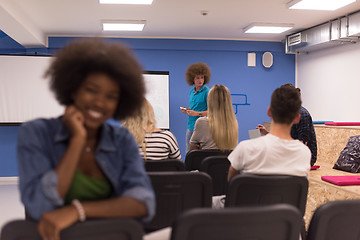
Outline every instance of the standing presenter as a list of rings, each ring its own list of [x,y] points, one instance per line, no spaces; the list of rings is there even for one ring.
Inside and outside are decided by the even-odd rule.
[[[181,107],[181,111],[189,116],[187,124],[186,141],[186,152],[188,152],[190,147],[190,140],[194,130],[195,123],[198,118],[202,116],[207,116],[207,99],[208,93],[210,89],[205,84],[209,83],[211,75],[209,67],[204,63],[194,63],[189,66],[185,74],[186,82],[191,86],[195,86],[190,90],[189,97],[189,103],[188,108]]]

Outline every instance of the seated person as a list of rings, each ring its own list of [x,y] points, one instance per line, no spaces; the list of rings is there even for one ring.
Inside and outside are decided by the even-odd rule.
[[[155,114],[152,106],[149,101],[144,98],[142,107],[139,112],[135,115],[125,119],[122,123],[134,136],[139,146],[140,155],[146,160],[157,160],[172,159],[176,159],[181,161],[181,156],[179,148],[177,141],[175,137],[170,131],[166,130],[162,130],[155,127],[156,125]]]
[[[79,221],[84,221],[88,218],[106,218],[123,217],[140,218],[144,221],[151,220],[155,211],[155,198],[151,183],[144,169],[143,161],[138,152],[138,147],[132,135],[125,128],[112,126],[105,121],[112,117],[118,120],[125,118],[141,107],[145,89],[141,67],[130,50],[119,44],[105,42],[98,39],[89,39],[72,42],[59,52],[47,71],[46,75],[50,77],[50,86],[60,104],[65,105],[65,112],[61,117],[46,119],[38,119],[22,124],[19,131],[17,151],[19,172],[19,184],[21,199],[29,216],[38,221],[38,230],[43,239],[59,239],[60,231]]]
[[[207,98],[208,112],[208,116],[198,118],[195,124],[194,132],[190,141],[190,150],[199,149],[219,149],[223,151],[234,149],[238,142],[238,123],[233,109],[231,97],[229,90],[224,85],[214,85],[210,90]]]
[[[311,161],[311,165],[312,167],[315,163],[317,159],[317,145],[316,136],[312,119],[311,115],[305,107],[301,106],[300,110],[299,112],[301,116],[299,122],[293,125],[291,129],[291,137],[295,139],[299,139],[301,141],[307,146],[308,146],[312,154]],[[262,135],[266,135],[269,132],[264,126],[259,124],[256,128],[260,129]],[[292,84],[288,83],[283,85],[284,86],[292,87],[295,88]],[[301,96],[301,90],[298,88],[296,88],[300,96]]]
[[[274,91],[271,98],[271,103],[267,113],[271,120],[271,128],[269,134],[255,139],[242,141],[232,152],[228,157],[231,164],[228,175],[228,181],[235,175],[241,173],[246,173],[272,175],[278,174],[300,176],[308,177],[310,166],[311,153],[308,147],[298,140],[293,139],[290,134],[292,125],[298,123],[300,119],[300,113],[301,101],[300,96],[295,88],[287,86],[282,86]]]

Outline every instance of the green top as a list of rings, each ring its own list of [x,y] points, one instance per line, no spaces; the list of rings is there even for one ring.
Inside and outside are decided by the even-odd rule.
[[[86,175],[76,170],[70,187],[65,198],[65,204],[70,204],[73,199],[77,199],[80,201],[87,201],[103,199],[109,198],[112,192],[112,187],[108,179],[104,177],[105,178],[94,178]]]

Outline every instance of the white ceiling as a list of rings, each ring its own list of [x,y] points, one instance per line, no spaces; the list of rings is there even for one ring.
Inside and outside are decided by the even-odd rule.
[[[288,34],[323,23],[341,16],[360,10],[360,0],[335,11],[297,10],[290,10],[286,8],[286,3],[291,0],[154,0],[153,5],[100,5],[97,0],[0,0],[0,29],[12,38],[24,46],[28,47],[41,46],[46,46],[46,40],[48,36],[95,36],[118,37],[165,38],[210,39],[257,40],[282,41]],[[102,32],[101,20],[146,20],[147,24],[142,32]],[[295,28],[283,34],[245,34],[242,29],[253,22],[278,23],[293,23]],[[204,16],[201,13],[202,9],[208,11],[208,15]]]

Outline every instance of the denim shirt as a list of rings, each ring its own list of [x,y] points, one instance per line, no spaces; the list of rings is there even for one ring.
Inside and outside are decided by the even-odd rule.
[[[39,119],[24,123],[20,128],[18,136],[17,155],[19,171],[19,184],[21,200],[25,206],[26,210],[34,219],[39,220],[43,213],[54,210],[60,207],[64,206],[64,199],[59,196],[57,189],[57,175],[54,169],[59,163],[67,148],[70,140],[70,135],[60,117],[49,119]],[[112,185],[113,189],[113,197],[127,196],[132,197],[142,202],[146,205],[149,214],[142,219],[145,222],[150,220],[155,214],[155,197],[151,183],[145,171],[143,161],[138,152],[138,147],[133,137],[125,128],[112,126],[105,122],[101,128],[101,133],[99,142],[95,152],[95,158],[99,166]]]
[[[195,87],[190,90],[189,97],[189,108],[190,110],[199,111],[207,111],[207,100],[208,92],[211,90],[205,85],[203,85],[195,94]],[[195,123],[199,116],[189,116],[188,119],[187,128],[190,130],[194,130]]]

